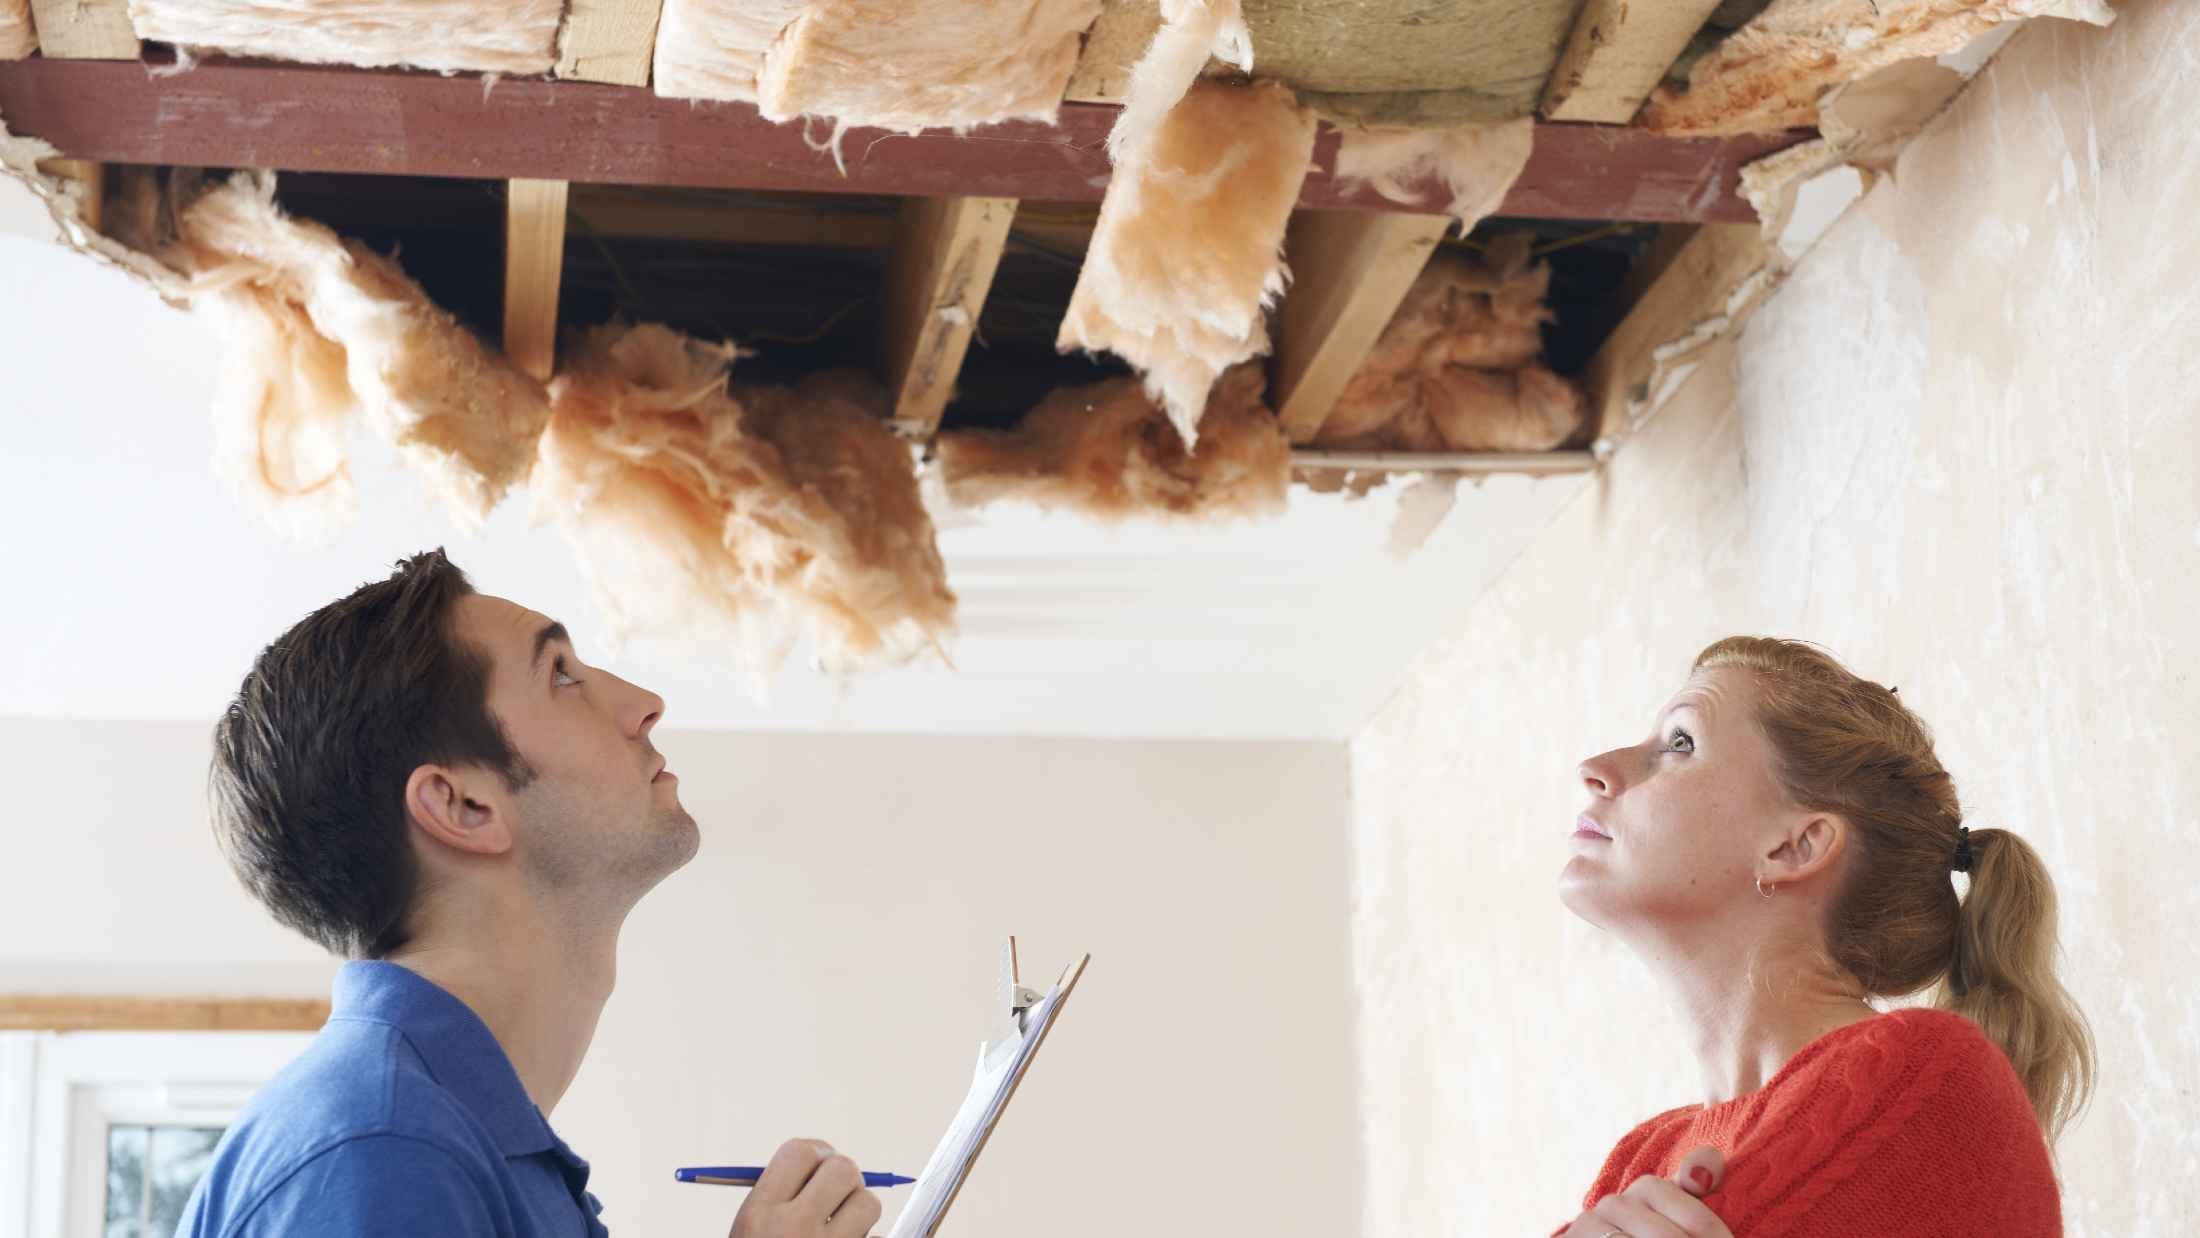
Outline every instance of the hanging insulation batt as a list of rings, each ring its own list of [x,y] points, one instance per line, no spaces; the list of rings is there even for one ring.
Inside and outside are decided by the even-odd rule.
[[[1772,133],[1816,124],[1818,103],[1827,90],[1898,62],[1956,51],[1998,24],[2050,15],[2107,26],[2115,17],[2106,0],[1773,0],[1772,4],[1691,66],[1685,91],[1661,86],[1647,102],[1639,123],[1657,133],[1696,136]]]
[[[652,632],[729,646],[754,671],[770,670],[804,634],[825,666],[839,670],[904,659],[939,645],[952,631],[955,608],[930,517],[922,506],[909,448],[884,425],[885,396],[871,380],[852,374],[817,375],[796,388],[727,387],[736,348],[695,341],[659,325],[610,325],[585,334],[552,386],[553,414],[531,482],[539,517],[555,517],[570,537],[620,633]]]
[[[1587,407],[1576,386],[1534,363],[1543,346],[1539,326],[1551,317],[1544,304],[1550,273],[1547,265],[1530,265],[1527,234],[1512,234],[1493,242],[1487,263],[1457,252],[1438,252],[1419,276],[1313,440],[1316,446],[1335,449],[1428,451],[1542,451],[1554,448],[1579,430]]]
[[[1011,431],[950,431],[936,439],[937,463],[949,498],[960,507],[980,507],[999,500],[1015,500],[1110,521],[1128,518],[1187,517],[1204,520],[1276,516],[1284,510],[1291,466],[1289,441],[1262,399],[1263,373],[1257,362],[1234,366],[1216,382],[1202,421],[1197,452],[1187,453],[1176,430],[1135,379],[1123,378],[1053,391]]]
[[[37,49],[37,42],[28,0],[0,0],[0,60],[25,58]]]
[[[1523,170],[1533,147],[1534,122],[1532,116],[1499,123],[1438,129],[1348,128],[1342,132],[1335,172],[1340,181],[1365,182],[1390,201],[1416,206],[1423,197],[1409,186],[1427,179],[1441,182],[1452,196],[1444,210],[1457,219],[1462,237],[1497,210]]]
[[[294,61],[374,67],[405,66],[448,72],[469,71],[523,75],[544,74],[552,68],[563,5],[561,0],[503,0],[489,4],[461,0],[129,0],[130,17],[139,37],[199,50]]]
[[[1310,160],[1316,123],[1285,88],[1269,82],[1243,86],[1204,81],[1194,85],[1147,139],[1127,147],[1106,190],[1091,243],[1058,337],[1058,348],[1112,351],[1142,371],[1148,391],[1161,401],[1186,442],[1194,444],[1210,386],[1225,368],[1269,349],[1264,312],[1287,284],[1280,246]]]
[[[758,80],[759,112],[777,122],[805,116],[832,117],[842,127],[869,126],[911,133],[928,128],[964,129],[1016,118],[1052,123],[1079,53],[1081,35],[1100,14],[1098,0],[813,0],[767,53]]]
[[[659,96],[755,102],[766,51],[805,8],[807,0],[663,0],[653,58],[653,88]]]
[[[225,319],[230,350],[215,407],[223,467],[296,534],[312,537],[349,512],[349,483],[344,471],[343,432],[355,412],[432,481],[466,522],[478,524],[529,467],[548,412],[545,392],[433,303],[393,262],[314,223],[288,218],[274,205],[274,178],[267,174],[240,174],[183,204],[161,259],[187,276],[187,296]]]

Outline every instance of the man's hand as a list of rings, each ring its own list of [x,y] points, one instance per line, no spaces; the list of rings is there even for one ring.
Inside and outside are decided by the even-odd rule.
[[[862,1175],[854,1161],[836,1154],[830,1145],[818,1140],[798,1139],[786,1142],[776,1152],[736,1216],[728,1238],[866,1238],[882,1211],[878,1198],[863,1185]]]
[[[1716,1190],[1723,1179],[1724,1158],[1715,1148],[1703,1147],[1689,1153],[1672,1180],[1644,1175],[1618,1195],[1606,1196],[1563,1231],[1560,1238],[1733,1238],[1729,1228],[1698,1198]]]

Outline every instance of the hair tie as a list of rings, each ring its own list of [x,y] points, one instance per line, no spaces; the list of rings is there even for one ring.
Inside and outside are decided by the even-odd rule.
[[[1974,855],[1970,842],[1970,830],[1966,827],[1958,826],[1958,838],[1951,862],[1951,871],[1968,873],[1973,867]]]

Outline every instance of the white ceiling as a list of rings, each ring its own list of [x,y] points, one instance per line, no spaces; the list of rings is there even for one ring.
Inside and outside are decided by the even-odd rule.
[[[1395,492],[1357,503],[1299,492],[1287,517],[1266,524],[1220,528],[1104,528],[1022,509],[987,511],[981,524],[942,531],[951,584],[964,600],[955,670],[924,665],[839,681],[790,665],[760,702],[736,667],[641,643],[606,653],[603,623],[557,533],[529,527],[525,495],[510,500],[478,535],[462,534],[377,442],[354,445],[361,518],[329,546],[300,552],[261,530],[212,474],[206,404],[220,343],[193,317],[167,308],[139,285],[45,239],[52,231],[21,186],[0,176],[0,384],[8,446],[0,459],[0,549],[8,568],[0,641],[13,668],[0,681],[0,717],[212,720],[261,645],[310,609],[377,575],[398,557],[442,543],[485,591],[509,595],[569,623],[584,654],[666,695],[668,727],[1193,738],[1347,738],[1387,699],[1415,652],[1448,626],[1586,481],[1505,478],[1462,489],[1458,509],[1420,552],[1401,563],[1384,550]]]

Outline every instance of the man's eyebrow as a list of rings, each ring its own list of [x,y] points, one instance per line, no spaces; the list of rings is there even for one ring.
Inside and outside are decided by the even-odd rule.
[[[531,660],[531,668],[539,666],[545,649],[553,642],[571,644],[567,628],[560,622],[552,621],[539,630],[535,635]]]

